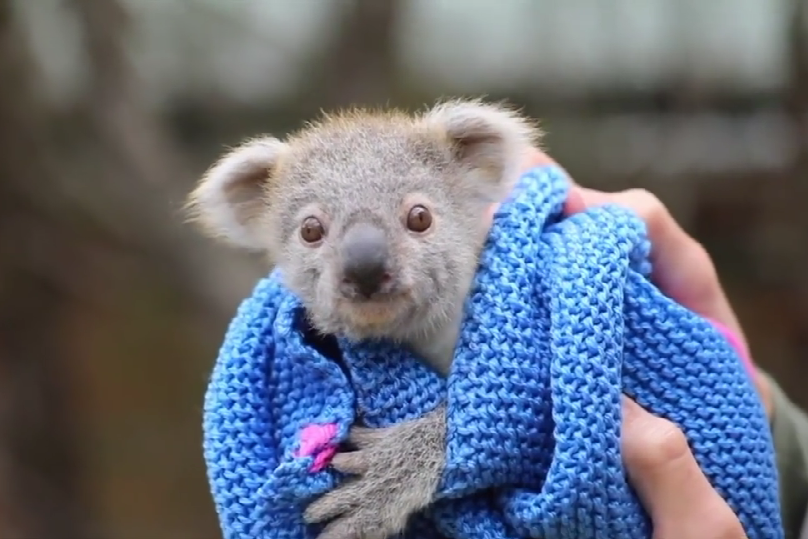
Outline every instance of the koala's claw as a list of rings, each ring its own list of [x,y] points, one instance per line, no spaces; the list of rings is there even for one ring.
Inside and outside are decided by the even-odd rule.
[[[362,488],[362,484],[359,480],[353,479],[338,487],[333,491],[324,495],[308,507],[304,513],[304,520],[308,523],[318,523],[325,522],[347,513],[354,512],[360,504],[365,489]]]
[[[332,459],[331,464],[337,471],[348,474],[361,475],[367,473],[370,468],[370,463],[368,457],[362,450],[336,454]]]
[[[385,521],[381,515],[372,513],[372,508],[357,508],[343,514],[337,519],[329,523],[319,535],[317,539],[386,539],[403,529],[405,521],[400,527],[389,521]]]
[[[339,472],[356,475],[310,504],[304,513],[304,520],[309,524],[329,522],[317,539],[386,539],[404,530],[411,514],[426,507],[431,501],[438,484],[444,464],[442,438],[439,444],[429,444],[432,431],[430,423],[415,421],[386,428],[373,429],[354,427],[348,439],[357,449],[351,452],[337,453],[330,463]]]

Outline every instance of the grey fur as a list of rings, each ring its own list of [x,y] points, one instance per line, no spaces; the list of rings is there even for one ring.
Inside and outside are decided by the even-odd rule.
[[[209,170],[189,198],[190,209],[206,230],[243,247],[264,250],[281,271],[286,285],[302,299],[313,325],[324,334],[340,334],[353,339],[388,338],[409,346],[441,375],[449,375],[463,307],[487,233],[486,211],[510,191],[526,153],[538,141],[539,131],[525,119],[506,107],[474,101],[448,101],[414,117],[400,112],[349,111],[310,125],[284,142],[272,137],[257,138],[231,151]],[[337,454],[333,466],[357,473],[357,477],[312,503],[305,515],[310,523],[333,519],[319,539],[383,539],[402,530],[409,516],[431,503],[445,462],[445,407],[440,407],[419,419],[372,432],[356,426],[351,434],[363,446],[358,452]],[[359,301],[345,292],[341,242],[352,225],[365,222],[385,231],[390,279],[385,288],[390,294],[380,299]],[[407,212],[415,204],[425,205],[433,215],[432,227],[424,234],[411,233],[405,226]],[[310,215],[325,225],[325,238],[314,246],[301,241],[298,227]]]
[[[384,539],[402,531],[405,527],[410,515],[427,507],[432,500],[439,483],[445,463],[446,410],[444,405],[440,405],[431,412],[418,419],[381,429],[370,429],[355,427],[352,431],[350,441],[357,447],[356,451],[341,453],[335,456],[332,464],[337,470],[359,476],[310,504],[303,516],[309,522],[330,522],[319,535],[319,539],[345,539],[349,538]]]

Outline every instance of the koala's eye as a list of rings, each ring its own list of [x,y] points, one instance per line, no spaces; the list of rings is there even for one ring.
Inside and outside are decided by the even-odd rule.
[[[425,207],[421,205],[415,205],[409,212],[407,218],[406,225],[408,229],[414,232],[424,232],[429,229],[432,223],[432,216],[429,210]]]
[[[304,242],[309,243],[315,243],[320,241],[325,235],[325,230],[320,220],[314,217],[307,217],[301,225],[300,234]]]

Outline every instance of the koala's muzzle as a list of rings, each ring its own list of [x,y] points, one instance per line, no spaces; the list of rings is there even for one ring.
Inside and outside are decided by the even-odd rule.
[[[358,295],[367,298],[385,290],[390,278],[388,267],[389,253],[387,239],[383,230],[371,224],[365,223],[357,223],[347,230],[341,244],[341,257],[343,262],[342,273],[342,287],[344,292],[350,296]]]

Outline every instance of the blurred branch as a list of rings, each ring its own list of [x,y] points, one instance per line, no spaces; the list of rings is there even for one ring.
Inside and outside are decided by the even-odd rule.
[[[168,134],[164,123],[142,99],[141,82],[128,56],[126,47],[131,21],[120,3],[113,0],[70,0],[83,25],[85,46],[91,72],[85,99],[77,112],[77,122],[87,127],[80,137],[71,131],[64,158],[71,161],[80,173],[65,179],[71,183],[65,193],[103,224],[105,230],[116,231],[117,239],[129,248],[137,250],[152,264],[162,265],[155,271],[173,280],[172,285],[199,301],[206,302],[213,312],[227,313],[236,297],[233,289],[222,285],[221,276],[232,272],[236,281],[239,272],[252,273],[234,256],[223,260],[213,248],[200,240],[195,232],[184,226],[179,209],[192,179],[191,167],[174,141]]]
[[[286,34],[290,32],[290,28],[282,28],[281,24],[263,20],[259,31],[254,25],[247,24],[231,4],[222,4],[218,2],[198,1],[181,7],[186,13],[185,17],[192,16],[204,20],[205,28],[215,28],[218,33],[228,29],[232,36],[244,35],[246,33],[253,39],[259,40],[267,53],[286,58],[289,63],[301,63],[305,60],[294,47],[289,45],[289,39]],[[191,27],[192,38],[198,36],[199,31],[195,28]],[[205,49],[198,51],[204,53]]]
[[[405,0],[354,0],[344,3],[343,18],[337,24],[340,30],[333,46],[325,48],[328,52],[319,65],[310,87],[325,90],[312,96],[319,108],[328,109],[354,103],[370,105],[379,104],[389,99],[395,92],[396,23]]]

